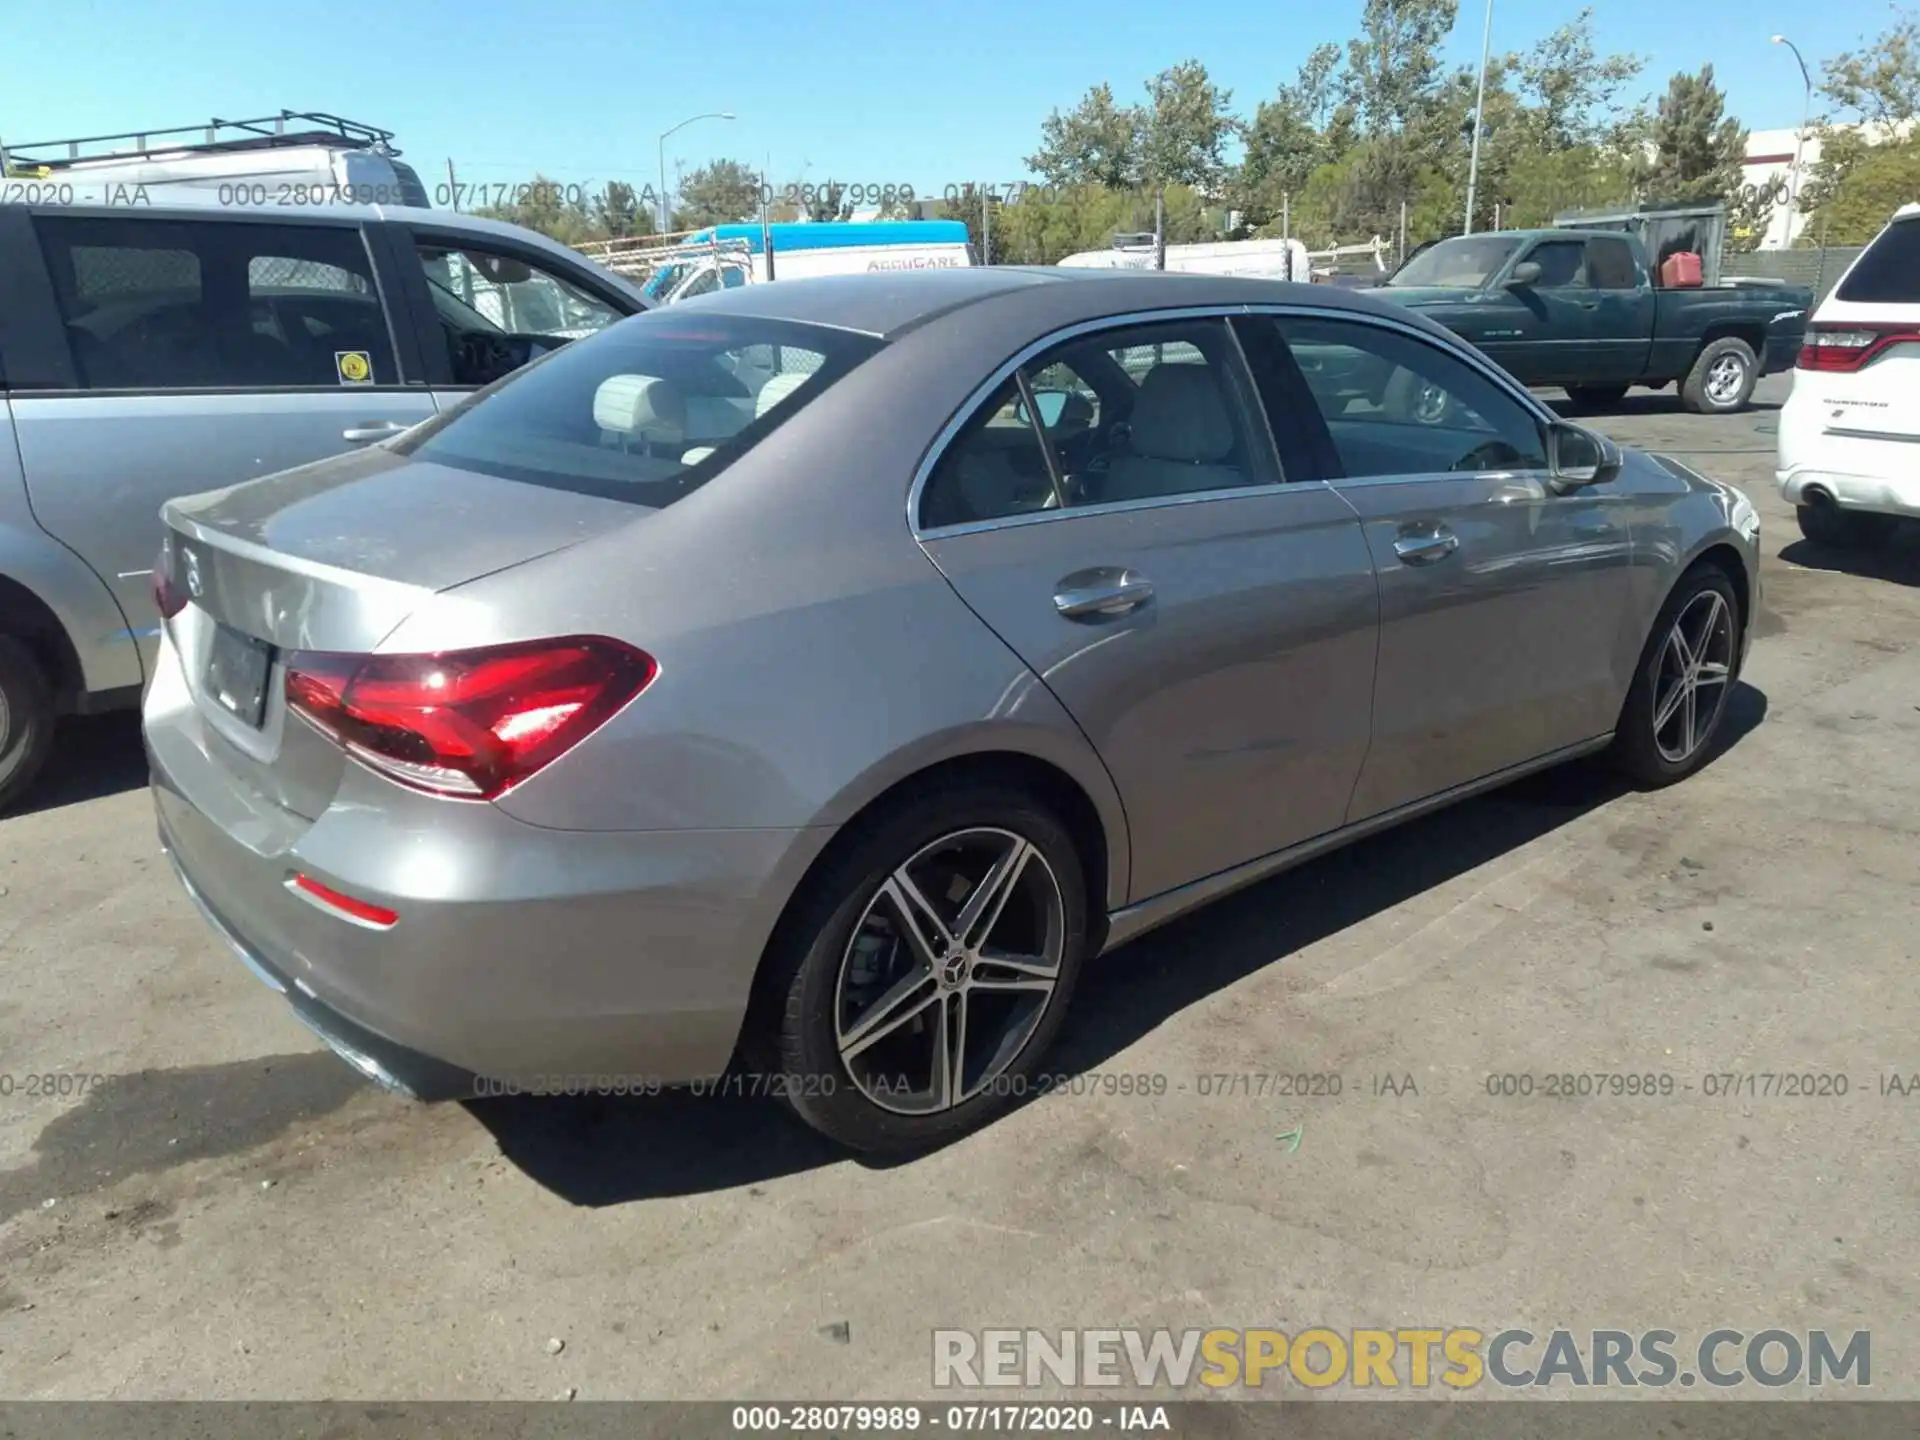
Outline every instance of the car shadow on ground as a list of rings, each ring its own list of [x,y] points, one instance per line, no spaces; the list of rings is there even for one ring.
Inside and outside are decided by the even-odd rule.
[[[1779,559],[1803,568],[1844,574],[1920,588],[1920,521],[1907,521],[1884,543],[1876,547],[1838,549],[1802,539],[1784,546],[1779,553]]]
[[[17,806],[6,812],[9,817],[23,816],[141,788],[148,784],[149,774],[137,711],[66,718],[55,733],[54,748],[37,782]]]
[[[1540,838],[1626,794],[1628,788],[1598,760],[1549,770],[1304,864],[1150,933],[1089,965],[1061,1035],[1045,1064],[1050,1075],[1092,1070],[1184,1010],[1260,969],[1396,904]],[[696,1096],[683,1091],[645,1098],[502,1098],[469,1103],[470,1113],[494,1135],[503,1156],[536,1182],[572,1204],[594,1207],[735,1188],[833,1164],[856,1163],[880,1170],[913,1160],[853,1157],[808,1131],[779,1102],[746,1094]],[[1768,704],[1762,692],[1742,682],[1731,696],[1714,763],[1763,721]]]
[[[1620,419],[1683,416],[1706,419],[1733,418],[1776,413],[1783,407],[1783,401],[1753,398],[1745,409],[1728,417],[1711,416],[1695,417],[1684,408],[1678,390],[1671,387],[1663,391],[1633,391],[1616,403],[1589,406],[1577,403],[1558,391],[1540,396],[1556,413],[1571,421],[1594,423]]]

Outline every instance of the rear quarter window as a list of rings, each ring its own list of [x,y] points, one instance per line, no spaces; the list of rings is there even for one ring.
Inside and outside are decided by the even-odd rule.
[[[1836,299],[1850,303],[1879,303],[1920,304],[1920,216],[1894,222],[1869,247],[1842,281],[1836,292]]]

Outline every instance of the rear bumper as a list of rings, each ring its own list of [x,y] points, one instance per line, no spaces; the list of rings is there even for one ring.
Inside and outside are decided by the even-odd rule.
[[[1902,471],[1890,463],[1882,473],[1864,474],[1842,472],[1810,466],[1776,471],[1776,479],[1781,496],[1789,503],[1798,506],[1809,502],[1809,490],[1819,490],[1843,508],[1920,518],[1920,444],[1885,443],[1889,463],[1904,456],[1908,463]]]
[[[372,1078],[421,1095],[490,1087],[552,1088],[557,1081],[676,1084],[721,1073],[731,1060],[761,952],[789,892],[832,832],[753,830],[622,833],[553,831],[527,825],[486,804],[438,801],[396,789],[350,764],[332,807],[310,823],[251,794],[219,760],[170,650],[146,699],[144,725],[161,842],[208,921],[258,977],[282,993],[301,1019]],[[296,870],[346,894],[398,911],[399,920],[385,931],[344,918],[288,888]]]

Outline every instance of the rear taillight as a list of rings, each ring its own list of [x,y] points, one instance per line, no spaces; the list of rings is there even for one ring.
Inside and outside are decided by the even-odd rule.
[[[1827,372],[1848,372],[1860,369],[1870,360],[1892,346],[1905,343],[1920,343],[1920,329],[1907,326],[1855,326],[1827,328],[1816,327],[1808,331],[1796,363],[1803,370]]]
[[[161,618],[168,621],[184,609],[190,598],[183,587],[179,586],[173,575],[174,551],[170,540],[164,542],[152,569],[152,590],[155,603]]]
[[[601,637],[566,638],[435,654],[372,655],[296,652],[287,657],[286,696],[290,708],[333,737],[369,767],[405,785],[437,795],[479,799],[497,798],[574,747],[649,685],[659,669],[650,656],[622,642]]]

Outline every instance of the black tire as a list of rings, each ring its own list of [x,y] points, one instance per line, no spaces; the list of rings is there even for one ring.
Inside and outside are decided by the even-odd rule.
[[[53,690],[39,662],[27,647],[11,636],[0,634],[0,815],[6,812],[30,790],[52,749],[55,718]]]
[[[1642,788],[1660,788],[1686,778],[1711,759],[1730,695],[1738,681],[1743,638],[1740,632],[1741,607],[1731,580],[1722,569],[1710,563],[1699,563],[1683,574],[1659,612],[1646,641],[1619,719],[1609,756],[1616,768]],[[1725,608],[1728,628],[1725,680],[1716,687],[1712,717],[1696,730],[1697,742],[1684,757],[1676,758],[1663,751],[1654,702],[1669,671],[1668,641],[1677,618],[1707,594],[1717,594]]]
[[[1582,410],[1605,410],[1618,406],[1625,398],[1629,387],[1625,385],[1609,385],[1605,386],[1567,386],[1567,393],[1571,401]]]
[[[776,1074],[771,1085],[808,1125],[843,1146],[865,1152],[904,1153],[936,1147],[988,1122],[1025,1093],[1027,1080],[1055,1037],[1073,992],[1088,940],[1087,903],[1083,865],[1067,829],[1053,813],[1013,785],[992,782],[927,791],[873,818],[853,842],[814,876],[776,938],[768,957],[770,994],[779,998],[765,1047]],[[871,902],[894,871],[949,835],[980,830],[1005,831],[1030,843],[1049,869],[1060,901],[1056,919],[1059,960],[1055,983],[1014,1057],[980,1092],[933,1112],[907,1116],[881,1106],[863,1089],[839,1051],[841,971]],[[897,1032],[906,1046],[932,1022],[929,1017]],[[905,956],[908,942],[901,937],[887,955]],[[951,1015],[951,995],[938,998],[940,1014]]]
[[[1877,513],[1846,510],[1831,501],[1796,507],[1797,523],[1804,538],[1818,545],[1838,549],[1868,549],[1887,543],[1897,528],[1897,518]]]
[[[1724,337],[1706,344],[1680,386],[1683,407],[1692,413],[1706,414],[1734,413],[1746,407],[1758,378],[1758,362],[1755,353],[1746,342],[1735,337]],[[1719,377],[1732,373],[1733,364],[1739,366],[1738,383],[1728,390]]]

